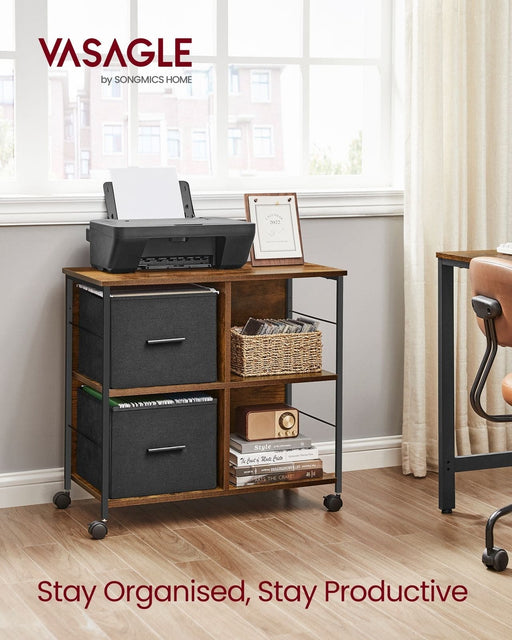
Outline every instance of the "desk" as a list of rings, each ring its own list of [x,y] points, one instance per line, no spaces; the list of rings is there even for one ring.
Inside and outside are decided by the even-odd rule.
[[[438,261],[438,441],[439,463],[439,507],[443,513],[450,513],[455,506],[455,472],[512,466],[512,451],[505,452],[459,456],[455,455],[454,370],[455,366],[454,349],[454,268],[468,268],[472,258],[479,256],[493,256],[508,257],[493,250],[474,251],[440,252],[436,254]]]

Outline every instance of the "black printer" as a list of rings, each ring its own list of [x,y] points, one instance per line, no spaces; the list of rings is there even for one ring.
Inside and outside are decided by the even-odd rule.
[[[118,220],[111,183],[105,183],[104,187],[108,219],[91,221],[85,235],[90,244],[90,261],[92,266],[100,270],[115,273],[131,272],[139,270],[198,268],[238,268],[246,264],[255,232],[255,225],[251,222],[218,218],[195,218],[187,183],[180,182],[182,196],[186,218],[174,219],[144,219]]]

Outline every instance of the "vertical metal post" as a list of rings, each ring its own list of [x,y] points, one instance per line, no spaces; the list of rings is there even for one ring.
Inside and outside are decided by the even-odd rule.
[[[66,283],[65,300],[66,310],[65,314],[66,330],[65,353],[65,414],[64,437],[64,487],[65,491],[71,491],[71,462],[72,448],[71,444],[72,414],[72,375],[73,327],[73,291],[74,281],[68,276],[66,276]]]
[[[454,401],[454,300],[453,265],[439,258],[438,267],[438,429],[439,483],[439,507],[443,513],[450,513],[455,506],[455,424]]]
[[[110,347],[111,337],[110,328],[111,324],[110,309],[111,305],[110,292],[110,287],[103,287],[103,361],[102,384],[102,467],[101,490],[101,520],[107,520],[108,516],[108,501],[110,489],[110,409],[109,401],[110,379]]]
[[[292,312],[293,308],[293,283],[292,279],[287,279],[286,284],[286,312],[285,317],[289,318]],[[292,399],[292,384],[285,384],[285,403],[291,406],[293,404]]]
[[[343,357],[343,276],[336,277],[336,372],[337,376],[335,386],[335,474],[336,478],[335,485],[335,489],[336,493],[341,493],[342,489],[342,437],[343,433],[342,424],[342,419]]]

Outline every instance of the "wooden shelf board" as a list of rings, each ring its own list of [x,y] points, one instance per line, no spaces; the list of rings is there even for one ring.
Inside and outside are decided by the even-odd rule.
[[[237,487],[231,484],[227,492],[229,495],[272,490],[296,488],[303,486],[319,485],[324,484],[330,484],[335,482],[335,474],[331,473],[324,473],[321,478],[307,479],[292,481],[288,481],[273,483],[249,485]]]
[[[243,493],[249,493],[273,490],[297,488],[304,486],[331,484],[335,482],[335,474],[331,473],[325,473],[321,478],[297,480],[293,481],[237,487],[230,484],[226,490],[221,487],[217,487],[213,489],[182,492],[135,497],[108,499],[108,507],[119,507],[134,506],[152,503],[162,503],[225,496]],[[101,500],[101,492],[76,473],[72,473],[72,480],[87,491],[95,498]]]
[[[199,383],[175,385],[145,387],[110,389],[109,394],[110,397],[118,397],[136,395],[144,395],[181,392],[190,391],[211,391],[225,389],[227,384],[217,381],[209,383]],[[72,376],[81,383],[91,387],[101,393],[102,391],[102,385],[96,381],[89,378],[75,371]]]
[[[151,271],[137,271],[129,273],[108,273],[89,267],[73,268],[69,267],[63,268],[63,273],[75,279],[101,287],[161,285],[172,284],[179,282],[185,283],[226,282],[246,281],[248,278],[254,281],[261,280],[313,277],[335,277],[347,275],[346,270],[314,264],[258,267],[253,267],[248,263],[237,269],[195,269]]]
[[[235,388],[255,386],[264,386],[296,383],[321,381],[336,380],[337,374],[324,370],[323,371],[298,374],[293,373],[284,375],[251,376],[245,377],[232,373],[231,378],[230,387]]]
[[[230,381],[226,383],[218,381],[210,383],[200,383],[177,385],[132,388],[110,389],[109,397],[118,397],[134,395],[144,395],[181,392],[188,391],[209,391],[222,390],[228,388],[239,388],[259,386],[267,386],[297,383],[336,380],[336,374],[323,369],[321,372],[315,372],[299,374],[274,375],[242,377],[232,373]],[[101,393],[103,388],[101,384],[77,372],[73,372],[73,377],[80,383],[91,387]]]

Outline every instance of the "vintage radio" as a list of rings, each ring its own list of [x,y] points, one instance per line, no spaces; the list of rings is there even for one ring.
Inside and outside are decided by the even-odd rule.
[[[236,408],[236,431],[248,440],[258,440],[276,438],[289,438],[296,437],[299,432],[299,419],[298,410],[286,404],[266,404],[241,407]]]

